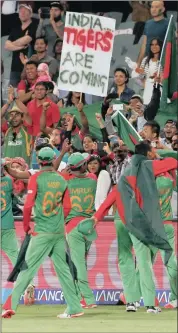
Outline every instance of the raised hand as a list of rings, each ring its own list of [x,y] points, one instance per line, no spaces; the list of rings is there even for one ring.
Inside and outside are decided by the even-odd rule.
[[[67,119],[67,130],[70,131],[72,130],[73,125],[75,116],[73,115]]]
[[[50,106],[50,103],[48,102],[44,102],[43,105],[43,111],[45,111],[46,112]]]
[[[114,107],[110,106],[107,111],[107,115],[112,115],[113,111],[113,108]]]
[[[96,113],[95,116],[97,121],[100,122],[102,121],[102,117],[100,113]]]
[[[28,57],[21,52],[19,56],[20,59],[23,65],[25,65],[28,61],[29,60]]]
[[[80,103],[77,105],[77,108],[78,112],[84,111],[83,110],[83,106],[84,106],[82,102],[78,102]]]
[[[13,102],[15,94],[14,89],[14,87],[10,85],[8,88],[8,104],[11,104]]]
[[[71,148],[71,144],[70,144],[68,139],[65,139],[62,146],[62,151],[60,151],[64,154],[68,152],[69,152],[70,148]]]

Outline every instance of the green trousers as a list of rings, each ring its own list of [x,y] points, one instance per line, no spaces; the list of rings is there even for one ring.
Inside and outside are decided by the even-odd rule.
[[[118,247],[118,256],[119,266],[123,283],[123,288],[127,303],[132,302],[139,301],[142,294],[145,306],[154,306],[155,302],[155,297],[156,295],[155,290],[154,277],[152,265],[152,258],[150,248],[144,244],[131,234],[130,234],[125,226],[120,219],[116,219],[115,224],[117,233]],[[134,259],[132,253],[132,248],[134,248],[137,260],[137,264],[139,272],[139,280],[136,272]]]
[[[1,248],[6,254],[10,260],[13,266],[17,263],[16,262],[18,255],[18,244],[15,229],[4,229],[2,230],[1,231]]]
[[[117,237],[118,253],[118,260],[119,268],[123,285],[124,294],[126,299],[127,304],[128,303],[132,303],[136,301],[139,301],[141,296],[140,287],[135,268],[135,264],[133,256],[132,251],[133,246],[131,238],[128,231],[126,227],[119,218],[115,218],[114,222],[115,222],[116,233]]]
[[[78,297],[79,297],[80,301],[83,296],[85,300],[87,305],[94,304],[95,304],[95,299],[92,291],[89,286],[88,279],[86,260],[86,257],[90,248],[91,244],[91,242],[87,241],[83,236],[82,234],[78,232],[77,228],[75,228],[68,234],[67,235],[67,240],[70,251],[71,258],[76,268],[77,272]]]
[[[69,268],[66,262],[65,243],[65,238],[64,234],[39,234],[32,237],[29,244],[26,255],[25,260],[28,266],[26,270],[20,272],[18,277],[14,288],[11,295],[10,295],[2,308],[7,309],[11,308],[15,311],[19,303],[19,299],[32,279],[35,275],[45,258],[50,254],[54,265],[55,270],[59,279],[63,292],[67,305],[67,310],[66,310],[68,314],[75,314],[83,311],[76,293],[75,288],[72,277],[70,273]]]
[[[177,282],[178,278],[177,271],[177,261],[175,253],[175,238],[174,227],[171,225],[173,224],[164,224],[165,231],[168,239],[168,241],[173,250],[173,252],[166,267],[169,281],[171,291],[170,300],[170,301],[177,300],[178,297],[177,292]],[[153,250],[152,248],[153,256],[153,262],[155,258],[157,253],[159,250],[155,248]],[[160,250],[161,256],[164,263],[165,256],[165,252],[164,250]]]

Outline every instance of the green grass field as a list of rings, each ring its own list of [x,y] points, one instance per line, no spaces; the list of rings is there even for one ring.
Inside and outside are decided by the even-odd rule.
[[[177,310],[164,310],[158,314],[147,314],[144,307],[140,309],[135,313],[126,313],[125,307],[117,306],[98,306],[98,308],[89,310],[85,310],[85,315],[79,318],[62,320],[57,318],[56,315],[64,312],[66,306],[48,305],[41,305],[39,306],[35,305],[30,307],[19,306],[17,314],[10,319],[2,319],[2,332],[10,333],[11,332],[16,333],[27,332],[32,333],[41,332],[45,333],[50,332],[100,332],[155,332],[177,332]]]

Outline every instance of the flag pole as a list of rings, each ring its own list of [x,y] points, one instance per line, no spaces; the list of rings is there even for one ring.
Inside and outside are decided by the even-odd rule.
[[[168,33],[169,31],[170,25],[172,21],[173,15],[171,15],[170,18],[166,33],[163,44],[160,57],[159,62],[158,70],[157,72],[157,76],[159,77],[161,69],[161,62],[163,57],[163,53],[165,46],[167,38]]]

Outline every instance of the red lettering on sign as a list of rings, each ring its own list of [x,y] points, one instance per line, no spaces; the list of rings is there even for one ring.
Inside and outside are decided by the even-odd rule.
[[[95,30],[91,29],[89,30],[88,31],[87,46],[88,48],[92,48],[93,50],[94,46],[94,31]]]
[[[96,50],[101,50],[105,52],[109,52],[111,48],[111,44],[113,37],[113,36],[112,32],[108,31],[95,31],[92,29],[87,30],[83,29],[79,29],[70,27],[65,27],[64,31],[66,34],[66,41],[69,45],[70,42],[71,44],[81,46],[82,52],[85,52],[87,47],[88,48]]]

